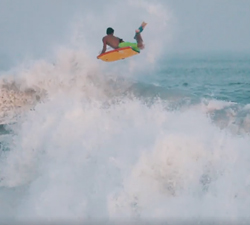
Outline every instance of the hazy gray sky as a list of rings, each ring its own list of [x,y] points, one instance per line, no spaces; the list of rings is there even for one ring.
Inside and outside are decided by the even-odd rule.
[[[57,45],[67,44],[71,35],[70,33],[72,24],[76,17],[89,13],[96,17],[90,26],[99,30],[103,25],[103,30],[99,33],[104,33],[106,26],[105,20],[109,17],[114,16],[112,12],[123,11],[122,7],[116,5],[118,1],[110,0],[16,0],[0,0],[0,57],[12,59],[21,59],[28,56],[41,57],[46,55]],[[166,7],[172,18],[168,21],[172,38],[168,46],[168,51],[175,52],[202,52],[213,51],[250,52],[250,0],[153,0],[147,2],[154,3],[160,3]],[[109,15],[101,16],[104,9],[109,9]],[[119,23],[119,12],[115,18]],[[135,18],[139,15],[126,15]],[[95,41],[102,37],[95,37]],[[91,45],[96,45],[92,41]]]
[[[180,50],[197,51],[250,51],[250,0],[173,0],[169,0],[168,4],[173,11],[175,17],[178,21],[176,25],[174,45]]]

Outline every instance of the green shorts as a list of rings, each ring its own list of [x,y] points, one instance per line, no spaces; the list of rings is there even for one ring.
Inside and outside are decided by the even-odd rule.
[[[118,47],[121,48],[126,47],[130,47],[135,51],[140,53],[140,49],[138,48],[137,43],[123,42],[121,43],[120,43]]]

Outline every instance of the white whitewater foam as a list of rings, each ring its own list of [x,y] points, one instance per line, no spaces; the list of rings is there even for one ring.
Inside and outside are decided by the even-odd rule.
[[[73,99],[65,94],[46,103],[36,106],[35,110],[28,112],[26,119],[23,123],[13,127],[16,134],[9,144],[11,151],[5,153],[1,163],[1,187],[12,188],[13,193],[20,189],[26,189],[14,199],[9,198],[8,204],[12,205],[17,201],[14,206],[4,208],[5,215],[22,219],[51,220],[68,219],[74,221],[95,218],[117,220],[128,219],[132,220],[149,219],[165,219],[176,218],[199,220],[204,220],[208,218],[236,220],[248,216],[249,194],[249,177],[248,173],[250,156],[249,151],[250,137],[233,136],[225,131],[216,128],[202,112],[191,110],[183,112],[169,112],[164,109],[164,105],[157,103],[150,107],[143,104],[140,100],[124,98],[120,103],[112,104],[108,107],[97,101],[92,102]]]

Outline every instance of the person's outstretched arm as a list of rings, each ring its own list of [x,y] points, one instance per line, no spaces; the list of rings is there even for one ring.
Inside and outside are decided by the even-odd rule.
[[[106,38],[104,36],[103,41],[103,48],[101,54],[105,53],[106,51],[106,47],[107,43],[106,42]]]

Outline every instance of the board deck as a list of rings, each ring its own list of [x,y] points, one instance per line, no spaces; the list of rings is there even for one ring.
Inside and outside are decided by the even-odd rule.
[[[102,60],[106,62],[111,62],[127,58],[135,55],[140,53],[135,51],[130,47],[124,47],[122,48],[114,49],[114,50],[106,52],[107,53],[100,54],[97,58]]]

